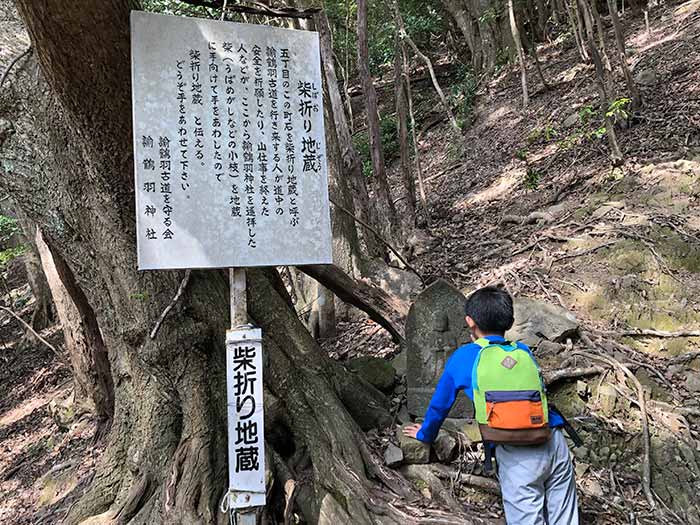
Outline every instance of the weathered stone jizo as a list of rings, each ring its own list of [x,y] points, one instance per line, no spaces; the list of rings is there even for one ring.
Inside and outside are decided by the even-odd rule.
[[[461,292],[444,281],[440,279],[422,292],[416,299],[409,312],[406,325],[407,351],[407,382],[408,386],[407,401],[408,410],[412,415],[422,417],[429,404],[430,400],[447,360],[457,348],[471,340],[465,319],[465,307],[466,299]],[[471,417],[473,410],[467,396],[460,394],[448,417],[455,418]]]

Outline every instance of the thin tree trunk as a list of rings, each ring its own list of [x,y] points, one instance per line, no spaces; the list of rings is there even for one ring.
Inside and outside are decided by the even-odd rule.
[[[50,289],[46,277],[42,268],[41,261],[34,242],[29,242],[29,246],[24,256],[24,259],[29,285],[35,300],[30,326],[35,330],[39,332],[49,327],[54,320],[54,315]]]
[[[538,23],[537,26],[538,32],[537,30],[538,37],[537,39],[533,38],[533,46],[535,41],[540,41],[544,39],[547,33],[547,24],[549,11],[547,2],[544,0],[536,0],[537,12],[537,19]]]
[[[452,111],[449,103],[437,80],[432,62],[427,56],[420,51],[406,30],[398,5],[394,0],[393,5],[396,17],[399,27],[399,37],[403,40],[407,41],[414,52],[427,66],[434,88],[440,99],[449,121],[455,131],[461,136],[461,131]]]
[[[366,105],[366,117],[368,132],[373,176],[375,183],[375,192],[378,198],[378,202],[388,220],[388,228],[380,226],[379,231],[388,231],[394,238],[402,238],[401,230],[393,201],[391,195],[385,168],[385,162],[383,149],[376,91],[369,68],[368,23],[367,0],[358,0],[357,27],[358,69]]]
[[[109,362],[107,356],[107,350],[101,336],[95,315],[82,291],[76,284],[73,275],[63,260],[53,254],[44,239],[40,229],[36,228],[35,241],[41,260],[41,264],[49,286],[63,331],[66,349],[69,355],[75,384],[76,402],[81,403],[87,401],[90,409],[100,418],[108,420],[112,418],[114,407],[114,390]]]
[[[547,90],[551,89],[551,87],[544,77],[537,51],[537,44],[533,39],[531,43],[530,53],[531,53],[533,57],[535,62],[535,66],[538,76],[543,84],[544,89]],[[531,26],[532,24],[532,20],[529,20]]]
[[[406,206],[406,214],[409,222],[413,228],[416,223],[416,199],[415,180],[410,168],[410,161],[408,135],[408,120],[406,82],[404,71],[404,64],[407,60],[405,47],[397,32],[394,62],[394,88],[396,102],[397,136],[399,145],[400,163]]]
[[[626,49],[624,36],[617,12],[614,0],[606,0],[614,29],[618,58],[620,62],[629,94],[631,99],[631,111],[635,111],[641,108],[643,101],[631,74],[627,61]]]
[[[527,82],[527,76],[525,59],[521,40],[515,16],[513,4],[513,0],[508,0],[508,7],[511,32],[519,60],[521,75],[521,84],[523,100],[523,108],[527,107],[529,103],[529,98]]]
[[[419,147],[416,129],[416,121],[413,106],[413,100],[410,79],[410,73],[407,59],[404,63],[404,73],[409,114],[411,127],[412,139],[414,146],[414,159],[419,186],[420,197],[426,223],[429,229],[432,226],[423,176],[421,164]]]
[[[350,64],[350,56],[351,56],[349,43],[350,41],[350,24],[352,19],[351,14],[351,0],[346,0],[346,15],[345,22],[346,26],[345,31],[345,64],[343,77],[344,81],[343,83],[347,113],[349,121],[350,131],[354,131],[354,118],[349,88]]]
[[[50,289],[42,267],[40,258],[33,234],[36,226],[18,206],[14,205],[11,213],[16,216],[22,234],[13,238],[19,238],[28,248],[24,255],[24,263],[28,280],[35,302],[30,325],[34,330],[38,332],[50,326],[55,319]]]
[[[354,214],[356,210],[348,178],[343,170],[336,124],[334,115],[329,102],[330,96],[326,85],[324,91],[324,98],[326,102],[324,106],[326,143],[328,150],[327,160],[328,172],[329,194],[332,200],[340,203]],[[354,278],[363,275],[364,265],[359,240],[358,230],[352,218],[332,207],[331,212],[331,222],[333,238],[333,261]]]
[[[615,166],[621,165],[624,161],[621,151],[618,144],[613,119],[608,114],[609,101],[606,86],[605,70],[598,50],[592,30],[588,30],[587,35],[588,47],[595,66],[596,74],[596,83],[598,88],[601,106],[601,110],[604,115],[605,124],[610,150],[611,163]],[[581,11],[587,7],[583,4],[586,0],[578,0]]]
[[[329,339],[336,336],[336,320],[335,297],[333,293],[323,285],[319,284],[317,288],[317,301],[316,303],[318,311],[318,335],[319,339]]]
[[[340,150],[341,154],[344,176],[348,177],[352,190],[356,210],[360,218],[369,224],[376,226],[377,222],[376,214],[370,200],[365,178],[362,172],[362,164],[352,141],[352,136],[344,110],[335,69],[333,54],[333,48],[329,24],[324,11],[320,11],[314,15],[315,27],[319,34],[321,57],[323,69]],[[384,257],[386,250],[372,235],[362,235],[369,257]]]
[[[600,14],[597,8],[597,1],[591,1],[589,5],[597,30],[599,48],[601,52],[605,67],[607,71],[612,71],[611,63],[607,51],[602,21]]]
[[[563,0],[564,4],[565,4],[571,28],[574,35],[576,45],[582,60],[587,63],[591,60],[587,52],[583,36],[583,31],[579,23],[578,10],[576,3],[577,0],[567,0]]]
[[[551,7],[552,15],[554,24],[557,26],[560,24],[560,11],[561,7],[560,4],[560,0],[552,0]]]

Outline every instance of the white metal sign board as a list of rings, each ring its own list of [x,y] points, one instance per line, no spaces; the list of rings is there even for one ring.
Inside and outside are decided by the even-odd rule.
[[[239,331],[228,331],[226,340],[228,420],[229,490],[231,508],[238,508],[265,505],[265,465],[262,354],[261,329],[249,329]]]
[[[131,16],[133,121],[138,257],[139,269],[208,268],[332,263],[319,43],[317,33],[263,26],[135,12]]]

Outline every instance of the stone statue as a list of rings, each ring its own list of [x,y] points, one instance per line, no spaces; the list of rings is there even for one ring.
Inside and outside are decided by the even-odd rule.
[[[447,360],[458,347],[471,341],[465,318],[465,307],[466,299],[461,292],[443,280],[438,280],[421,293],[410,308],[406,323],[407,355],[407,407],[410,414],[419,417],[424,415]],[[450,418],[470,418],[474,414],[471,402],[464,394],[460,393],[449,415]]]

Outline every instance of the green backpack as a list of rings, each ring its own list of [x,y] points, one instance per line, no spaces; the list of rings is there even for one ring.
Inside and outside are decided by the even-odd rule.
[[[540,444],[548,441],[550,434],[548,415],[548,406],[545,387],[538,367],[532,355],[527,351],[510,342],[493,343],[483,338],[475,342],[480,348],[472,372],[473,398],[476,419],[484,442],[497,444],[528,445]]]

